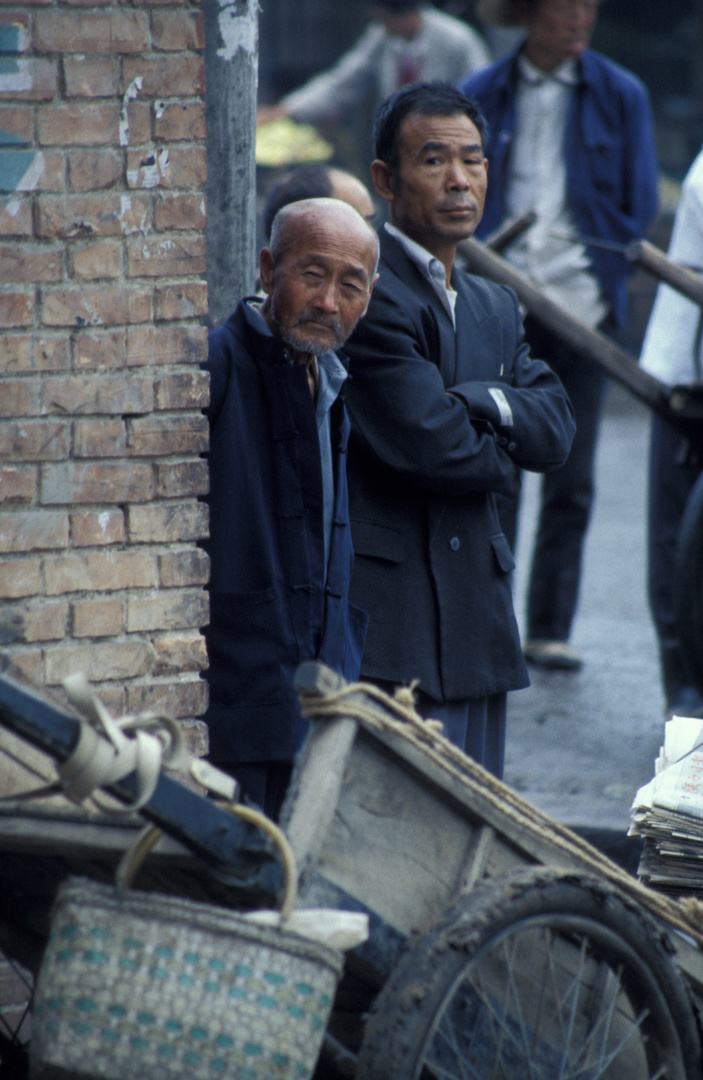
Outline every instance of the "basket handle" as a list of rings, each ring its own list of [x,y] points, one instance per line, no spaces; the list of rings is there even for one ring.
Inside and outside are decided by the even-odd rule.
[[[280,909],[280,918],[283,923],[289,919],[297,900],[298,875],[295,857],[289,841],[280,827],[260,811],[253,807],[217,801],[217,805],[243,820],[260,828],[277,846],[282,861],[285,878],[283,896]],[[130,888],[140,868],[147,857],[163,834],[162,830],[156,825],[149,823],[139,834],[123,855],[116,870],[115,879],[118,889],[125,890]]]

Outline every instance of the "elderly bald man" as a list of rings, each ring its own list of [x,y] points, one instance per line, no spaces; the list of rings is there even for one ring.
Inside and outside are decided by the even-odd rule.
[[[260,277],[264,296],[244,298],[224,325],[211,331],[205,368],[211,375],[210,423],[210,537],[203,545],[210,555],[210,625],[204,630],[208,648],[210,701],[205,718],[209,726],[211,759],[238,779],[242,794],[276,818],[306,729],[293,684],[295,669],[305,660],[320,659],[352,681],[358,677],[368,617],[347,602],[352,563],[345,463],[349,424],[340,394],[347,375],[346,360],[338,351],[366,310],[376,278],[378,243],[375,233],[352,206],[330,198],[299,201],[281,209],[274,220],[270,244],[260,252]]]

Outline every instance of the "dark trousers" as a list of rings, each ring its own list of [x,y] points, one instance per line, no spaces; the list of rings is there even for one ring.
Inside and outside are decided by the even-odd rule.
[[[569,457],[565,465],[544,475],[541,486],[541,502],[527,596],[527,638],[568,641],[578,599],[584,542],[593,503],[595,450],[602,411],[605,378],[594,365],[583,359],[540,324],[529,317],[525,321],[526,336],[533,356],[545,360],[561,380],[574,408],[577,430]],[[499,512],[506,536],[514,549],[517,530],[518,500],[503,499],[499,500]]]
[[[700,467],[686,464],[682,456],[683,442],[682,434],[660,417],[654,416],[651,427],[649,471],[648,538],[648,593],[650,609],[659,642],[662,681],[668,709],[684,711],[700,708],[703,702],[686,671],[680,651],[674,611],[673,592],[674,561],[680,525],[689,496],[700,474]]]
[[[507,701],[506,692],[483,697],[439,703],[421,690],[415,690],[415,709],[423,718],[439,720],[443,725],[443,734],[452,743],[500,779],[503,779],[505,752]],[[398,685],[384,680],[370,680],[391,696]]]
[[[277,822],[292,773],[293,763],[286,761],[265,761],[263,762],[216,762],[216,767],[235,778],[239,784],[239,801],[253,803],[271,819]]]

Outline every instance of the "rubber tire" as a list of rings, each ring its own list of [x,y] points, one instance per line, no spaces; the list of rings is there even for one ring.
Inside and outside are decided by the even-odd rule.
[[[703,473],[701,473],[690,493],[680,525],[674,561],[673,580],[673,597],[675,618],[680,648],[689,676],[699,692],[703,695]]]
[[[625,898],[606,883],[539,868],[480,885],[451,910],[432,931],[407,949],[377,998],[368,1019],[356,1067],[356,1080],[412,1080],[441,1074],[430,1068],[422,1072],[422,1064],[435,1017],[445,1001],[451,1000],[455,981],[462,969],[485,954],[495,940],[518,925],[554,916],[554,924],[572,917],[575,926],[591,925],[593,941],[605,941],[614,963],[622,965],[624,983],[631,979],[636,987],[647,986],[647,1002],[656,1018],[648,1033],[650,1039],[663,1039],[673,1068],[665,1074],[669,1080],[699,1080],[703,1074],[697,1018],[689,990],[667,953],[665,933],[642,908]],[[556,1075],[551,1069],[533,1073],[532,1052],[524,1070],[511,1068],[508,1080],[524,1075],[538,1079]],[[485,1079],[503,1078],[504,1072],[493,1072],[496,1056],[490,1061],[482,1059],[478,1068],[486,1067]],[[483,1080],[474,1063],[470,1071],[460,1070],[457,1075]]]

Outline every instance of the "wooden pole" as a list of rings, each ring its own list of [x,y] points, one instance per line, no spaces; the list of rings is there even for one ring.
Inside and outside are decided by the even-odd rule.
[[[253,293],[256,279],[256,177],[255,154],[258,45],[258,0],[204,0],[206,88],[207,212],[207,267],[210,326],[224,322],[243,295]]]
[[[500,256],[474,238],[461,242],[459,249],[470,271],[511,287],[532,316],[544,324],[586,360],[595,364],[609,376],[623,385],[653,410],[670,418],[668,387],[639,367],[635,358],[602,334],[586,326],[550,299],[535,285]]]
[[[661,250],[646,240],[637,240],[628,246],[625,253],[627,259],[675,289],[694,302],[703,306],[703,278],[693,270],[674,262]]]

